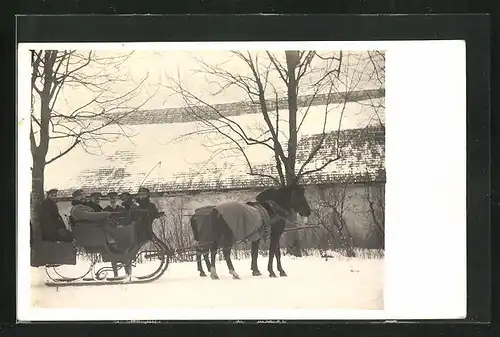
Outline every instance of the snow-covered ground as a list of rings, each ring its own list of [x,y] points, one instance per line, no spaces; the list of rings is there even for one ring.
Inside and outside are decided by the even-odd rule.
[[[245,309],[362,309],[366,310],[383,309],[383,259],[345,258],[338,255],[327,260],[318,256],[312,256],[297,258],[286,256],[282,257],[283,266],[289,277],[270,279],[266,271],[267,257],[259,257],[259,267],[263,275],[259,277],[252,277],[250,269],[250,260],[233,260],[237,272],[241,277],[240,281],[232,279],[223,260],[219,262],[216,267],[221,280],[212,280],[208,277],[202,278],[198,276],[195,263],[171,263],[166,273],[155,282],[144,284],[50,288],[43,285],[46,278],[44,268],[31,268],[31,302],[33,307],[40,308],[126,308],[159,309],[209,309],[213,308],[224,309],[232,308]]]

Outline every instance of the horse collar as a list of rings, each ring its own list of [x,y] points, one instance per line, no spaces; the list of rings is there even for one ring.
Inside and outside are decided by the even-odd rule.
[[[280,217],[282,212],[285,217],[289,216],[288,215],[288,210],[285,209],[279,205],[275,202],[271,200],[270,199],[267,203],[272,210],[276,216]]]

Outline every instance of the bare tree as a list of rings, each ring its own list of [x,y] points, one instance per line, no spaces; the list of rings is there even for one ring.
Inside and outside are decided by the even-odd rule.
[[[378,90],[385,90],[385,53],[381,51],[368,51],[368,58],[373,70],[370,74],[370,82],[375,84]],[[366,93],[369,99],[365,101],[357,103],[370,107],[372,112],[368,126],[373,122],[371,121],[376,121],[376,125],[379,126],[385,130],[385,118],[380,114],[385,111],[385,95],[378,97],[374,97],[368,90]]]
[[[375,70],[370,57],[361,53],[302,51],[289,51],[280,53],[232,51],[231,55],[236,61],[232,63],[209,64],[200,59],[196,59],[201,69],[193,73],[205,76],[208,84],[216,88],[212,96],[220,95],[229,90],[237,90],[250,100],[249,110],[262,116],[261,124],[245,127],[229,117],[221,106],[212,104],[199,93],[189,90],[180,75],[176,78],[171,78],[167,88],[175,94],[182,96],[185,106],[185,111],[201,126],[198,130],[188,135],[204,134],[209,141],[207,147],[215,148],[214,156],[225,155],[229,152],[239,156],[246,164],[249,175],[260,176],[270,184],[285,186],[300,182],[303,177],[319,171],[341,158],[340,146],[335,146],[335,152],[328,158],[324,158],[319,165],[312,165],[318,153],[324,147],[327,134],[333,129],[340,131],[343,117],[347,103],[352,100],[371,97],[363,94],[367,78],[372,78]],[[297,149],[302,127],[308,116],[321,120],[319,131],[322,135],[315,144],[311,144],[310,152],[300,161],[297,156]],[[273,162],[272,167],[259,167],[253,163],[249,154],[252,148],[259,148],[267,150]],[[297,230],[288,233],[289,245],[294,247],[292,254],[300,257],[301,253]],[[320,116],[311,113],[314,101],[323,99],[321,105],[323,110]],[[237,63],[242,66],[235,70],[227,67]],[[383,91],[373,93],[374,97],[383,96]],[[292,216],[292,224],[297,220]]]
[[[365,196],[368,203],[370,215],[372,219],[372,229],[373,233],[376,237],[378,245],[382,248],[385,248],[385,185],[375,185],[373,186],[367,186],[365,192]]]
[[[192,233],[189,222],[190,218],[185,213],[185,204],[183,199],[176,199],[172,200],[166,204],[165,217],[165,221],[163,231],[163,240],[168,241],[174,249],[184,248],[194,245],[193,240]],[[194,258],[193,254],[189,251],[182,251],[177,254],[176,261],[189,261]]]
[[[40,232],[36,207],[43,198],[44,192],[44,175],[46,166],[59,159],[78,147],[90,153],[101,146],[103,142],[115,140],[121,136],[132,137],[120,123],[121,119],[140,108],[150,99],[152,95],[134,105],[134,99],[138,98],[147,75],[138,82],[134,82],[128,73],[124,73],[122,66],[132,54],[128,53],[121,55],[114,54],[108,55],[91,51],[61,50],[31,50],[31,68],[31,121],[30,140],[32,160],[31,223],[33,227],[35,242],[39,240]],[[49,158],[47,158],[52,142],[66,143],[65,149]],[[75,107],[67,101],[81,101],[81,106]],[[74,95],[69,100],[66,95]]]
[[[345,215],[347,196],[347,185],[338,185],[327,187],[318,187],[315,197],[312,201],[318,223],[325,232],[325,237],[329,237],[327,244],[333,249],[340,249],[345,252],[347,256],[351,257],[355,256],[354,250],[353,239],[345,220]]]

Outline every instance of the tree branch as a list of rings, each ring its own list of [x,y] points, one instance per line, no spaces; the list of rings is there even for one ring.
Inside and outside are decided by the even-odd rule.
[[[239,124],[227,117],[212,105],[191,93],[182,87],[181,82],[175,82],[178,88],[170,87],[168,88],[181,95],[186,104],[187,108],[186,109],[200,121],[213,127],[214,123],[207,123],[211,118],[211,116],[203,116],[202,114],[195,112],[202,109],[198,106],[197,106],[190,101],[193,100],[197,103],[199,103],[203,106],[208,107],[218,117],[217,121],[224,124],[228,127],[244,141],[248,145],[262,145],[273,151],[274,151],[273,147],[266,143],[272,139],[268,138],[263,140],[256,139],[248,135]]]
[[[315,169],[307,170],[309,171],[304,171],[300,176],[300,178],[302,178],[307,175],[310,174],[317,172],[322,170],[332,163],[342,158],[339,156],[336,157],[332,159],[330,159],[324,163],[324,164],[319,167]]]
[[[51,163],[60,158],[69,152],[76,146],[80,143],[80,140],[78,138],[73,144],[64,151],[57,155],[51,159],[46,161],[45,164],[47,165]]]

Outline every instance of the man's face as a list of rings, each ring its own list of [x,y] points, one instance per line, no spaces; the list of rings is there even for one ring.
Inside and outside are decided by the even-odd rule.
[[[110,197],[109,200],[110,204],[114,206],[115,205],[119,202],[118,201],[117,197],[113,196],[114,197]]]
[[[137,196],[138,196],[138,199],[143,200],[141,199],[146,199],[148,196],[147,192],[139,192]]]
[[[58,200],[57,199],[57,193],[50,193],[49,195],[48,193],[48,198],[54,202],[56,202],[56,204]]]
[[[90,200],[95,204],[98,204],[100,200],[99,196],[93,196],[91,198],[90,196]]]

